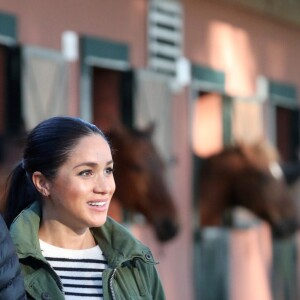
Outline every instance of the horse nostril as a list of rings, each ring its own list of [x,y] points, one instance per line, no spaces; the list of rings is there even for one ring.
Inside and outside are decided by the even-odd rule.
[[[159,241],[164,242],[165,242],[171,239],[177,235],[179,231],[179,227],[177,223],[170,219],[165,219],[160,222],[155,223],[155,227],[156,235]]]

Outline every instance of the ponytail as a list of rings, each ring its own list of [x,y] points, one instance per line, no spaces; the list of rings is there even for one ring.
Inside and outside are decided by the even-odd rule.
[[[7,180],[5,193],[4,196],[5,209],[4,212],[4,219],[8,227],[9,227],[17,215],[24,209],[28,206],[35,201],[40,199],[39,193],[38,193],[23,167],[23,162],[21,161],[10,174]]]

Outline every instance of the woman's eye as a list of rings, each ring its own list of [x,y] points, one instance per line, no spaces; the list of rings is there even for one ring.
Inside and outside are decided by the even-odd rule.
[[[111,167],[109,167],[105,169],[105,174],[109,175],[113,173],[113,168]]]
[[[82,176],[86,176],[84,177],[88,176],[91,176],[92,174],[92,170],[84,170],[80,172],[79,175]]]

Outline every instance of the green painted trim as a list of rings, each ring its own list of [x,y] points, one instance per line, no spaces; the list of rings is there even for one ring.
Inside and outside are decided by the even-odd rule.
[[[129,49],[127,45],[123,43],[116,42],[105,39],[90,37],[85,36],[81,38],[81,46],[82,54],[84,58],[89,57],[94,57],[104,59],[114,60],[126,62],[129,62]]]
[[[80,116],[87,120],[91,120],[91,102],[92,104],[91,95],[91,66],[97,66],[124,71],[129,69],[130,65],[129,60],[129,48],[127,44],[115,42],[110,40],[87,36],[82,36],[80,39],[80,55],[81,71],[81,75],[80,102]]]
[[[14,40],[18,39],[17,38],[17,20],[15,16],[13,15],[1,12],[0,13],[0,36],[2,36],[10,38]]]
[[[193,266],[195,294],[195,299],[216,300],[229,300],[230,296],[229,293],[229,275],[228,277],[229,267],[230,251],[229,247],[230,245],[230,232],[227,228],[219,227],[206,227],[202,229],[200,228],[195,230],[194,235],[194,261]]]
[[[269,81],[269,89],[270,101],[276,104],[286,106],[296,106],[298,105],[297,98],[297,90],[295,86],[281,83],[273,81]]]
[[[196,64],[192,64],[191,69],[192,80],[198,82],[205,84],[208,84],[214,87],[218,90],[224,91],[225,89],[225,73],[221,71],[218,71],[208,67],[202,66]]]
[[[285,299],[297,299],[297,262],[297,241],[295,237],[291,236],[290,238],[282,239],[273,239],[272,247],[273,253],[272,267],[271,286],[274,297],[274,299],[280,299],[283,294]]]
[[[226,146],[231,144],[232,140],[232,98],[224,95],[223,98],[222,104],[223,106],[223,144]]]

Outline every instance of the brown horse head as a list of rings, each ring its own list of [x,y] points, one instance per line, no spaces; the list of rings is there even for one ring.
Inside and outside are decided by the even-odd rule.
[[[119,126],[114,128],[107,134],[112,145],[114,162],[114,173],[116,184],[116,188],[115,197],[126,210],[141,213],[147,221],[154,229],[158,240],[164,242],[174,237],[177,233],[179,229],[176,209],[169,191],[165,182],[164,164],[151,140],[151,134],[153,130],[150,128],[145,131],[128,129],[123,126]]]
[[[283,178],[278,162],[278,155],[275,148],[264,142],[260,142],[252,145],[241,144],[233,146],[227,147],[219,153],[207,158],[202,165],[200,173],[200,222],[203,226],[220,225],[224,213],[229,209],[240,206],[246,208],[258,217],[266,221],[270,224],[274,236],[279,237],[284,237],[294,233],[299,227],[299,222],[294,203],[290,196],[287,186]]]

